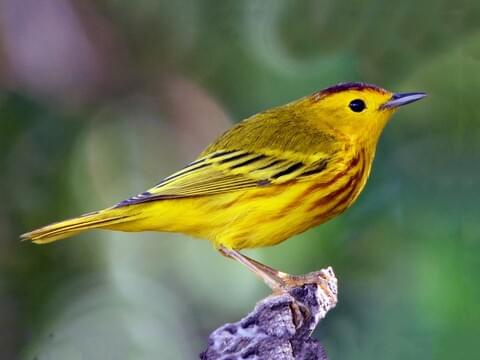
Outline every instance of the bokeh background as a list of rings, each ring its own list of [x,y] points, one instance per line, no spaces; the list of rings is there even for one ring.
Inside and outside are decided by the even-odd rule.
[[[340,303],[316,331],[333,359],[477,359],[480,328],[480,105],[480,1],[469,0],[348,1],[325,1],[101,0],[0,0],[0,358],[5,359],[194,359],[205,346],[207,333],[223,323],[236,320],[269,292],[251,273],[217,254],[209,243],[171,234],[93,232],[47,246],[19,242],[17,235],[40,225],[110,205],[147,188],[191,160],[210,141],[235,122],[263,109],[292,100],[338,82],[357,80],[371,82],[396,91],[427,91],[429,98],[399,111],[381,138],[370,182],[356,205],[342,217],[275,247],[246,252],[259,260],[292,273],[306,273],[332,264],[339,279]]]

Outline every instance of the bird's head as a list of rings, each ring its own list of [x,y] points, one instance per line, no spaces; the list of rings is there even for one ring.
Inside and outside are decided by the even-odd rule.
[[[318,125],[323,128],[328,127],[342,135],[358,141],[366,141],[376,143],[384,127],[392,115],[399,107],[421,99],[427,95],[421,92],[405,93],[394,93],[373,85],[362,83],[342,83],[323,90],[312,95],[309,99],[311,102],[311,108],[314,112],[313,119],[318,119]]]

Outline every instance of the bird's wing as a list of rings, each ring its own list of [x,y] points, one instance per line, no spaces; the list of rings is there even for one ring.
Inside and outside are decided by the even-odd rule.
[[[264,153],[228,150],[222,150],[213,152],[194,161],[181,170],[166,178],[156,186],[143,193],[118,203],[117,207],[165,199],[179,198],[209,195],[251,188],[269,186],[295,180],[305,179],[321,172],[327,167],[330,155],[322,153],[308,159],[300,159],[289,154],[288,158],[280,158],[274,155]]]
[[[311,124],[309,115],[299,112],[291,103],[287,105],[260,113],[239,123],[221,136],[206,149],[197,160],[191,163],[183,169],[168,177],[148,191],[121,202],[117,206],[129,205],[158,200],[209,195],[278,184],[289,181],[305,179],[321,172],[327,168],[331,159],[339,149],[337,148],[338,142],[332,135]]]

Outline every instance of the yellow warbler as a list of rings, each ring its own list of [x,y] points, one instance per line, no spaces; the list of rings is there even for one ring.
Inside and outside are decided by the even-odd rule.
[[[325,89],[290,103],[257,114],[239,123],[221,136],[204,150],[196,160],[147,191],[123,201],[112,207],[75,218],[52,224],[22,235],[23,239],[42,244],[65,238],[89,229],[103,229],[125,231],[153,231],[178,232],[212,241],[223,254],[240,261],[258,274],[271,286],[275,288],[281,285],[271,269],[240,254],[238,250],[278,244],[292,236],[324,222],[346,210],[357,198],[368,178],[380,134],[389,119],[398,107],[424,98],[425,93],[393,93],[373,85],[361,83],[343,83]]]

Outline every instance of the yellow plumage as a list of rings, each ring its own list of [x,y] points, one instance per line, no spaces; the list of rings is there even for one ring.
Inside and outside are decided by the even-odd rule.
[[[369,174],[379,136],[396,107],[419,99],[423,94],[395,94],[374,86],[358,83],[337,85],[288,104],[257,114],[233,127],[207,148],[195,161],[149,190],[107,209],[47,226],[23,235],[22,238],[41,244],[57,240],[94,228],[125,231],[156,231],[179,232],[210,240],[217,245],[232,249],[239,249],[273,245],[323,222],[341,213],[355,201],[365,184]]]

